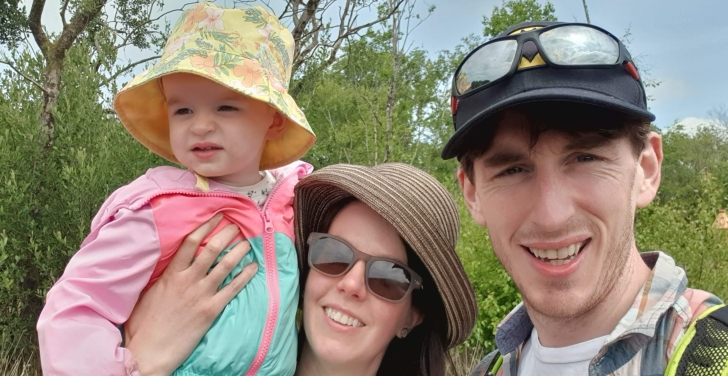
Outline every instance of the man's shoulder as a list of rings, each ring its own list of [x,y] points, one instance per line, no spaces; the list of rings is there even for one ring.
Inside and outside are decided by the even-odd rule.
[[[715,295],[709,292],[700,289],[686,288],[681,295],[677,298],[673,307],[676,311],[677,315],[682,319],[682,328],[675,328],[675,331],[681,330],[682,332],[699,317],[704,312],[714,306],[723,304],[723,301]],[[676,337],[678,333],[673,332],[671,336]]]

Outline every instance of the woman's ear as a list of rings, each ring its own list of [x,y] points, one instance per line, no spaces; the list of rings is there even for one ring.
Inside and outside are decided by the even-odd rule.
[[[280,112],[276,111],[274,112],[272,122],[266,134],[266,140],[274,140],[280,137],[283,133],[285,129],[285,125],[286,123],[285,118]]]
[[[409,314],[405,321],[404,327],[395,335],[400,338],[403,338],[417,326],[423,322],[424,316],[422,312],[416,307],[412,306]]]

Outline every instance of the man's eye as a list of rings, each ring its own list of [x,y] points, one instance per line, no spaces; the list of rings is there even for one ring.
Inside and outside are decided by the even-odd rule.
[[[517,174],[523,172],[523,169],[520,167],[512,167],[503,171],[498,175],[500,176],[504,176]]]
[[[595,156],[591,155],[581,155],[576,157],[576,161],[579,162],[589,162],[596,161],[597,159]]]
[[[237,111],[238,109],[236,107],[225,105],[218,107],[218,111]]]
[[[185,115],[190,114],[193,112],[188,108],[179,108],[181,109],[177,109],[174,113],[176,115]]]

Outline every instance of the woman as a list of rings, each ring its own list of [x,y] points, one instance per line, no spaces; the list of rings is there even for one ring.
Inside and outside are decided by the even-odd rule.
[[[303,320],[297,375],[444,375],[447,350],[466,340],[475,322],[476,306],[472,289],[455,252],[459,224],[456,206],[448,192],[431,176],[409,165],[392,163],[373,167],[337,165],[324,168],[303,179],[295,189],[296,239],[301,270]],[[235,236],[235,229],[226,229],[208,244],[210,256],[189,265],[190,253],[181,249],[178,255],[179,260],[144,297],[127,325],[128,348],[136,355],[142,376],[165,374],[185,358],[225,304],[241,287],[251,270],[245,269],[234,283],[216,291],[219,275],[227,275],[226,265],[235,265],[241,251],[230,252],[232,262],[221,262],[206,276],[202,270],[213,263],[217,244],[225,244]],[[195,245],[215,225],[208,223],[189,237],[189,244]],[[190,312],[186,317],[178,312]]]

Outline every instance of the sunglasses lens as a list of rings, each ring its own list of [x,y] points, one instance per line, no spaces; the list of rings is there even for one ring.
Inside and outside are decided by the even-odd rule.
[[[371,291],[383,298],[395,301],[402,299],[408,291],[412,279],[409,271],[398,265],[392,262],[383,260],[376,260],[370,265],[368,276],[368,283]]]
[[[589,27],[573,25],[555,28],[544,32],[540,35],[539,39],[546,55],[553,63],[563,65],[600,65],[615,64],[619,57],[619,43],[612,37],[599,30]]]
[[[343,273],[349,266],[352,263],[354,255],[351,249],[343,243],[333,238],[320,238],[314,243],[310,249],[310,259],[312,267],[322,273],[333,276],[337,276]]]
[[[468,57],[461,67],[456,76],[456,90],[458,95],[462,95],[479,87],[485,85],[506,75],[512,67],[518,45],[517,41],[513,40],[504,40],[485,45]]]

